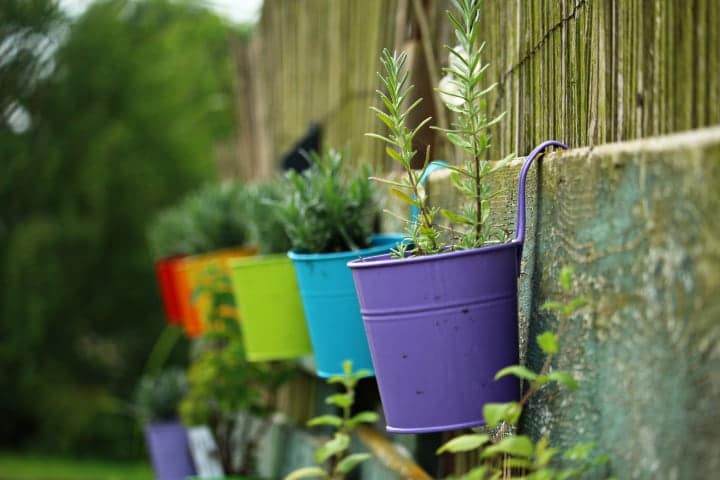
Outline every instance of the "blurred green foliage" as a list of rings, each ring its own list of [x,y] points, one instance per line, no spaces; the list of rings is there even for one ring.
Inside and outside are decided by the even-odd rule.
[[[155,375],[144,375],[141,379],[135,392],[134,405],[137,417],[143,423],[148,423],[179,419],[179,403],[187,391],[187,381],[185,371],[177,367],[171,367]]]
[[[251,243],[256,245],[261,254],[279,254],[287,252],[292,246],[281,216],[280,203],[283,197],[283,191],[284,185],[280,179],[276,179],[249,186],[249,200],[247,206],[247,214]]]
[[[190,2],[112,0],[96,2],[77,20],[64,19],[51,0],[3,0],[0,4],[0,108],[0,339],[0,411],[4,420],[0,425],[0,446],[28,446],[63,453],[127,456],[138,455],[143,448],[127,405],[151,347],[163,324],[145,232],[148,223],[160,209],[173,203],[193,187],[216,177],[213,147],[232,133],[230,39],[233,32],[221,19]]]
[[[181,202],[162,211],[150,225],[147,233],[152,253],[157,258],[179,255],[189,255],[203,253],[244,245],[249,239],[249,223],[247,212],[251,196],[244,184],[229,181],[221,183],[211,183],[183,198]]]

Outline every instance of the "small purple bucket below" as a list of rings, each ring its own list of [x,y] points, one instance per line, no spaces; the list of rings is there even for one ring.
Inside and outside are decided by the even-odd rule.
[[[145,435],[156,480],[183,480],[196,473],[190,452],[186,429],[179,421],[168,421],[152,423],[145,426]]]
[[[460,429],[484,424],[482,410],[486,403],[519,400],[520,382],[513,376],[494,381],[496,371],[519,362],[517,299],[517,278],[520,272],[525,220],[524,205],[525,179],[532,161],[549,146],[567,147],[560,142],[550,141],[542,144],[530,153],[521,170],[518,194],[518,210],[515,239],[506,244],[420,257],[393,259],[385,255],[356,260],[348,263],[351,268],[378,383],[388,431],[396,433],[419,433]]]

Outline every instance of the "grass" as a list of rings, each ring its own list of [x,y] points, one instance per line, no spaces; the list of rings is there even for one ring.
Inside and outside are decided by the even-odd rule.
[[[153,480],[153,474],[151,468],[145,463],[120,463],[98,460],[77,460],[68,458],[47,456],[29,455],[0,452],[0,480]]]

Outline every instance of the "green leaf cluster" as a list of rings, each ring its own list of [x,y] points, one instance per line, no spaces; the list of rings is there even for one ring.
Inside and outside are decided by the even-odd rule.
[[[289,362],[249,362],[246,357],[241,328],[236,318],[229,280],[220,267],[211,264],[205,270],[199,282],[204,290],[193,295],[211,295],[210,322],[211,326],[194,344],[193,358],[188,371],[188,391],[180,404],[180,416],[186,425],[209,425],[217,442],[223,467],[226,473],[250,474],[253,469],[255,449],[265,428],[251,430],[244,424],[242,430],[255,432],[244,438],[242,446],[237,444],[238,414],[242,412],[262,419],[265,425],[269,425],[271,413],[275,411],[276,394],[280,386],[292,378],[296,370]],[[241,447],[244,452],[242,457],[244,464],[238,466],[233,463],[233,454]],[[252,421],[246,418],[245,423]]]
[[[375,423],[379,418],[377,413],[370,411],[363,411],[351,416],[351,409],[354,403],[355,395],[355,387],[360,380],[370,375],[369,371],[365,370],[353,371],[351,361],[347,360],[343,363],[343,374],[328,378],[328,383],[342,385],[344,392],[331,395],[326,398],[325,402],[340,409],[341,415],[326,414],[314,418],[308,421],[308,426],[330,426],[334,431],[333,436],[317,449],[315,455],[318,466],[305,467],[291,472],[284,480],[293,480],[307,478],[317,478],[333,480],[341,480],[362,462],[370,458],[371,454],[365,453],[347,454],[350,447],[350,434],[358,425]]]
[[[527,382],[526,392],[519,402],[489,403],[484,405],[483,414],[487,427],[496,430],[496,434],[480,433],[461,435],[447,442],[437,450],[437,454],[478,451],[483,463],[458,478],[464,480],[475,480],[517,478],[540,480],[558,480],[579,479],[592,468],[604,464],[609,460],[607,455],[595,455],[596,443],[579,443],[560,455],[559,449],[551,446],[548,438],[544,437],[535,442],[529,436],[520,434],[506,435],[507,430],[516,428],[523,411],[523,407],[538,390],[547,384],[557,383],[573,391],[579,386],[570,372],[551,369],[552,360],[560,351],[560,334],[547,330],[536,337],[537,345],[547,357],[539,373],[520,365],[507,366],[496,373],[495,381],[511,375]],[[558,328],[559,333],[564,330],[564,323],[570,315],[587,302],[581,297],[572,297],[574,270],[570,267],[565,267],[560,272],[559,286],[564,295],[563,301],[546,303],[546,308],[559,312],[561,316],[561,323]]]
[[[135,392],[134,407],[136,414],[142,423],[147,423],[164,420],[171,420],[179,417],[179,405],[187,390],[187,383],[185,371],[176,367],[167,369],[154,376],[144,375],[139,382]]]
[[[279,215],[291,241],[293,250],[306,253],[327,253],[361,249],[369,246],[377,214],[377,205],[371,189],[369,166],[363,165],[357,170],[348,170],[343,161],[344,156],[341,152],[329,149],[320,154],[314,152],[309,155],[311,166],[300,174],[292,170],[287,173],[282,187],[284,195],[279,204]]]
[[[182,254],[188,255],[202,253],[245,244],[249,237],[247,206],[251,198],[244,184],[237,182],[210,183],[185,197],[176,205],[161,212],[148,229],[148,237],[151,249],[156,258]]]
[[[259,252],[263,254],[271,254],[284,253],[291,249],[292,245],[284,225],[279,205],[283,197],[283,185],[278,179],[248,186],[247,221],[249,229],[250,243],[257,246]]]

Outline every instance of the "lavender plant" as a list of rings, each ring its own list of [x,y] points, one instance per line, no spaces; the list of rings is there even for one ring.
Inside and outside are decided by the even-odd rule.
[[[479,41],[478,22],[482,4],[481,0],[452,0],[455,12],[448,12],[459,45],[447,48],[450,61],[438,90],[446,105],[455,115],[450,129],[437,129],[445,133],[449,141],[464,154],[465,160],[462,166],[450,166],[453,184],[468,201],[461,211],[456,212],[431,206],[419,181],[426,172],[429,162],[429,151],[425,153],[424,167],[418,171],[411,169],[411,161],[417,153],[413,147],[413,140],[419,130],[432,119],[427,118],[412,130],[406,124],[409,114],[420,103],[421,98],[404,108],[413,86],[408,84],[408,73],[404,67],[407,59],[406,53],[390,53],[386,48],[380,56],[385,74],[378,74],[386,92],[377,91],[385,110],[370,107],[389,130],[388,136],[375,133],[366,134],[387,143],[386,153],[403,168],[405,175],[400,181],[373,178],[389,185],[393,194],[419,211],[417,220],[402,218],[407,227],[407,236],[411,246],[395,253],[403,256],[407,253],[422,255],[437,253],[447,248],[467,249],[507,240],[507,234],[489,223],[489,203],[495,192],[487,178],[507,164],[512,155],[494,164],[484,160],[490,145],[489,128],[502,119],[504,113],[494,118],[487,117],[487,96],[496,85],[484,86],[484,74],[488,64],[482,61],[483,44]],[[439,227],[435,221],[438,212],[450,221],[452,227]]]

